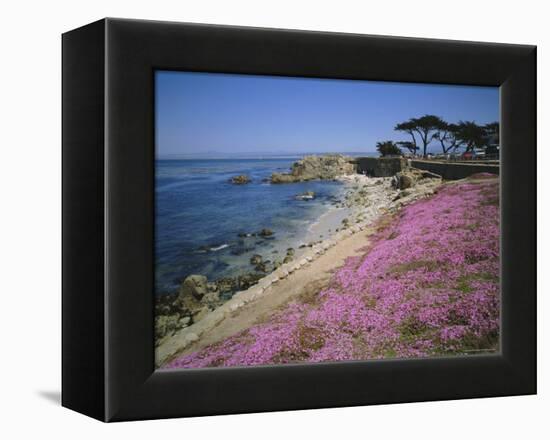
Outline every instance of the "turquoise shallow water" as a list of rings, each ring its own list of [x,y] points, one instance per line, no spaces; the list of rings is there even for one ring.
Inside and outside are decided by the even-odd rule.
[[[339,196],[343,186],[340,182],[320,181],[273,185],[264,181],[275,171],[286,172],[297,158],[266,159],[156,160],[155,274],[157,294],[173,292],[185,277],[191,274],[202,274],[213,280],[226,276],[236,276],[254,270],[248,261],[253,254],[258,253],[272,259],[283,258],[286,247],[298,247],[306,236],[308,228],[325,212],[330,209],[332,201]],[[227,181],[236,174],[247,174],[253,181],[245,185],[234,185]],[[258,233],[262,228],[269,228],[275,233],[269,238],[251,237],[239,237],[240,233]],[[309,201],[296,200],[295,196],[306,191],[315,191],[316,199]]]

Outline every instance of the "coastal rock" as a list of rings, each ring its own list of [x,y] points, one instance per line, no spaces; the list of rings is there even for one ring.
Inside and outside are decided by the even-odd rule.
[[[180,308],[176,303],[177,298],[177,294],[167,294],[163,295],[156,296],[155,303],[155,316],[166,315],[171,315],[180,312]]]
[[[245,290],[258,283],[258,281],[265,275],[253,272],[249,272],[235,277],[224,277],[215,281],[216,289],[211,289],[210,292],[214,293],[218,296],[218,300],[216,300],[214,295],[206,294],[211,299],[202,301],[211,304],[216,304],[222,300],[223,294]],[[263,266],[266,262],[262,261],[258,264]],[[268,259],[267,263],[269,263]]]
[[[421,182],[422,184],[425,179],[434,179],[441,180],[441,176],[431,172],[414,168],[408,168],[400,172],[396,173],[391,182],[394,188],[402,190],[410,188]]]
[[[261,263],[262,261],[262,256],[258,254],[254,254],[250,259],[250,264],[255,265],[257,265]]]
[[[271,183],[288,183],[305,181],[317,179],[329,180],[334,179],[339,176],[353,174],[356,172],[356,165],[351,157],[340,155],[324,155],[320,156],[314,155],[310,155],[294,163],[291,168],[290,173],[273,173],[271,177]]]
[[[241,290],[245,290],[258,283],[258,281],[264,276],[261,274],[251,272],[244,275],[239,276],[237,280],[237,284],[239,289]]]
[[[271,183],[275,184],[288,183],[292,183],[301,181],[301,180],[290,174],[278,173],[272,173],[272,175],[270,181]]]
[[[189,297],[191,294],[196,300],[201,300],[203,296],[207,293],[207,278],[202,275],[190,275],[185,279],[180,287],[179,291],[180,297]]]
[[[173,332],[178,328],[179,314],[173,315],[163,315],[155,317],[155,335],[157,339],[161,338],[168,334]]]
[[[237,288],[237,280],[233,278],[229,277],[223,277],[225,278],[221,278],[216,281],[218,291],[221,293],[231,292],[236,290]]]
[[[295,199],[298,200],[305,200],[303,201],[313,200],[315,197],[315,192],[311,191],[307,191],[303,193],[295,196]]]
[[[202,303],[207,304],[214,304],[219,302],[220,298],[218,292],[209,292],[205,294],[201,300]]]
[[[274,265],[270,260],[266,260],[261,262],[255,266],[255,270],[259,272],[268,273],[272,272],[275,268],[274,269]]]
[[[261,230],[258,235],[260,235],[262,237],[269,237],[273,235],[273,231],[267,228],[265,228]]]
[[[243,174],[244,175],[241,175],[233,176],[230,180],[231,183],[240,185],[242,184],[246,184],[251,182],[251,180],[248,176]]]
[[[398,178],[399,180],[399,184],[398,186],[401,190],[409,188],[413,186],[415,182],[415,180],[412,175],[408,174],[400,174]]]

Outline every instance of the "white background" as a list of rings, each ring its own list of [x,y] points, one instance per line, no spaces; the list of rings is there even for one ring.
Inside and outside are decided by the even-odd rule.
[[[302,2],[281,0],[261,1],[228,0],[224,1],[107,0],[79,1],[3,1],[0,7],[0,57],[1,63],[0,128],[0,281],[1,289],[0,436],[5,439],[43,437],[91,439],[129,437],[153,440],[166,437],[189,438],[289,439],[294,438],[423,438],[541,438],[549,433],[549,397],[548,362],[549,358],[548,341],[548,267],[545,259],[549,245],[548,193],[543,165],[549,163],[548,133],[544,129],[550,120],[548,108],[548,15],[541,1],[375,1]],[[61,33],[106,16],[406,36],[538,44],[539,112],[539,205],[539,395],[535,396],[394,405],[111,424],[103,424],[59,407],[60,374],[61,166],[60,148],[61,118]]]

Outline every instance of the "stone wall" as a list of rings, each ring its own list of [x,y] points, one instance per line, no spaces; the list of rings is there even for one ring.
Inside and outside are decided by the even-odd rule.
[[[456,180],[465,178],[478,173],[489,173],[499,175],[499,165],[470,163],[460,163],[444,162],[415,160],[411,160],[411,166],[415,168],[425,170],[440,175],[446,180]]]
[[[360,174],[365,174],[372,177],[390,177],[401,171],[406,167],[407,163],[406,159],[398,157],[385,158],[375,157],[358,157],[355,161],[357,165],[357,172]]]

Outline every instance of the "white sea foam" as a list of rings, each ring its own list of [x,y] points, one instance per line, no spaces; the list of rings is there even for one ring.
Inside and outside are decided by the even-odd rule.
[[[226,248],[229,247],[229,244],[225,244],[225,243],[223,244],[215,247],[211,247],[209,250],[213,252],[215,252]]]

